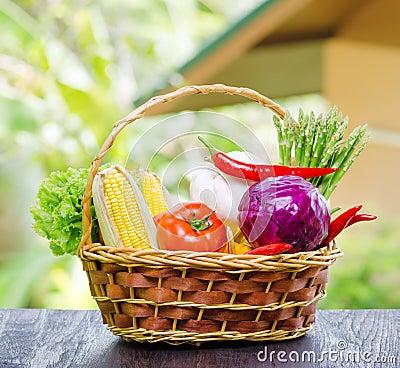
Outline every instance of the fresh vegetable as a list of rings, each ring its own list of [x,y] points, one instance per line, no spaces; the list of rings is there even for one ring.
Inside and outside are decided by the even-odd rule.
[[[96,174],[92,186],[93,200],[101,231],[105,244],[109,246],[122,247],[131,247],[143,249],[157,248],[156,231],[154,221],[142,194],[130,175],[120,165],[115,165]]]
[[[365,147],[369,139],[366,125],[356,127],[349,135],[347,140],[344,135],[348,125],[348,121],[347,117],[343,118],[342,114],[334,107],[328,111],[325,117],[321,114],[316,118],[314,112],[308,115],[304,114],[302,110],[299,111],[298,123],[291,117],[289,112],[285,113],[284,121],[275,116],[273,118],[277,132],[281,165],[292,165],[304,167],[329,167],[336,168],[340,167],[340,170],[331,175],[323,177],[317,177],[310,180],[311,183],[319,188],[320,192],[328,199],[336,187],[343,176],[348,170]]]
[[[238,243],[234,241],[235,242],[229,242],[222,248],[221,248],[220,252],[225,253],[233,254],[238,255],[244,254],[253,249],[249,244],[245,243]]]
[[[334,220],[330,222],[328,230],[328,234],[326,238],[324,240],[323,244],[326,245],[335,238],[340,233],[346,228],[351,220],[357,213],[362,207],[362,205],[357,205],[347,210],[334,219]]]
[[[296,176],[279,176],[265,179],[252,185],[243,196],[239,205],[239,225],[247,240],[254,246],[261,246],[274,243],[287,243],[293,246],[292,252],[313,250],[327,237],[330,218],[328,204],[317,188],[304,179]]]
[[[145,200],[153,217],[167,211],[169,202],[169,195],[166,189],[162,184],[160,179],[155,173],[148,170],[141,169],[137,169],[134,173],[135,181],[139,183],[139,187],[143,194]]]
[[[326,245],[334,239],[346,228],[358,222],[376,220],[377,216],[370,214],[362,213],[358,213],[362,206],[363,205],[357,205],[345,211],[332,221],[330,223],[327,237],[324,241],[322,245]]]
[[[377,216],[371,214],[363,213],[357,213],[348,223],[346,226],[346,228],[356,223],[366,221],[371,221],[377,219]]]
[[[308,168],[285,166],[278,165],[260,164],[249,163],[241,162],[232,158],[215,148],[202,137],[200,136],[197,138],[210,150],[211,158],[216,167],[225,173],[238,178],[256,181],[260,181],[268,177],[288,175],[295,175],[304,178],[310,178],[331,174],[339,169],[337,168]]]
[[[292,249],[293,249],[293,245],[286,243],[274,243],[262,246],[253,249],[247,252],[246,254],[253,255],[273,255],[283,253]]]
[[[205,204],[209,207],[215,210],[217,217],[223,221],[225,225],[230,227],[233,233],[237,234],[239,230],[237,219],[238,213],[238,206],[242,196],[252,183],[227,175],[215,169],[215,167],[210,165],[210,167],[205,166],[194,170],[190,179],[190,199],[195,202],[201,202]],[[259,158],[249,153],[234,151],[228,153],[229,157],[246,161],[261,162]]]
[[[221,250],[227,242],[227,232],[224,224],[209,207],[202,203],[196,202],[180,203],[174,206],[158,218],[157,231],[157,236],[159,248],[165,250],[183,250],[203,252],[209,252]]]
[[[50,248],[54,255],[75,254],[82,236],[82,210],[81,203],[85,190],[89,173],[89,168],[69,168],[65,171],[57,171],[53,172],[46,178],[42,182],[39,186],[35,204],[31,206],[30,210],[34,221],[33,227],[37,234],[45,238],[50,241]],[[91,207],[91,214],[93,219],[92,234],[92,238],[95,242],[98,241],[98,227],[97,218],[93,204]],[[102,165],[102,170],[106,167]]]

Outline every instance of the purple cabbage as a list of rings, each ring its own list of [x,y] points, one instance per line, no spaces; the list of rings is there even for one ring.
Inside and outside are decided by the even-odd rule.
[[[281,176],[268,178],[254,184],[247,190],[240,201],[238,218],[239,226],[248,241],[255,246],[260,246],[273,243],[284,242],[294,246],[292,252],[309,251],[316,249],[327,236],[330,219],[329,207],[326,200],[316,187],[301,177],[295,176]]]

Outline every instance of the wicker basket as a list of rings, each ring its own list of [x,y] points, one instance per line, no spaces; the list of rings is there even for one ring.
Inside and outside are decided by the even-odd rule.
[[[317,302],[325,296],[328,268],[343,252],[333,243],[316,251],[270,256],[236,255],[216,253],[173,252],[110,247],[100,243],[92,243],[91,234],[92,220],[90,210],[92,184],[102,159],[112,146],[116,137],[125,126],[142,117],[155,106],[192,94],[224,93],[243,96],[258,103],[283,117],[285,112],[279,105],[255,91],[245,88],[236,88],[218,84],[214,85],[184,87],[168,94],[153,98],[117,122],[93,162],[83,201],[83,235],[79,250],[79,255],[87,275],[92,296],[96,301],[109,330],[127,341],[152,342],[163,341],[172,344],[191,343],[195,344],[215,340],[284,340],[298,337],[307,333],[314,326]]]

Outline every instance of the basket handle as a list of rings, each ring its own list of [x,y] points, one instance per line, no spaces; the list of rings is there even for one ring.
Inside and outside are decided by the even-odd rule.
[[[278,104],[272,100],[253,90],[248,88],[233,87],[220,84],[212,85],[186,86],[166,94],[153,97],[143,104],[138,107],[126,116],[116,122],[109,136],[107,137],[100,150],[93,160],[90,173],[82,201],[83,212],[82,223],[82,229],[83,233],[81,241],[78,247],[78,253],[85,244],[92,244],[91,236],[92,220],[90,209],[91,204],[92,188],[93,181],[103,158],[112,146],[118,134],[128,125],[146,115],[146,113],[156,106],[165,103],[173,101],[178,98],[190,95],[198,94],[221,93],[242,96],[260,104],[265,107],[269,108],[273,112],[277,114],[280,118],[284,117],[285,113],[284,109]]]

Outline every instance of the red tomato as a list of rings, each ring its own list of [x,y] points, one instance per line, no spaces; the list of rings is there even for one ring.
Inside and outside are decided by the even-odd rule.
[[[183,250],[204,252],[211,251],[217,251],[221,249],[227,241],[226,229],[223,223],[210,208],[201,203],[195,202],[187,202],[178,204],[171,209],[167,211],[161,216],[157,216],[157,236],[159,248],[163,250]]]

